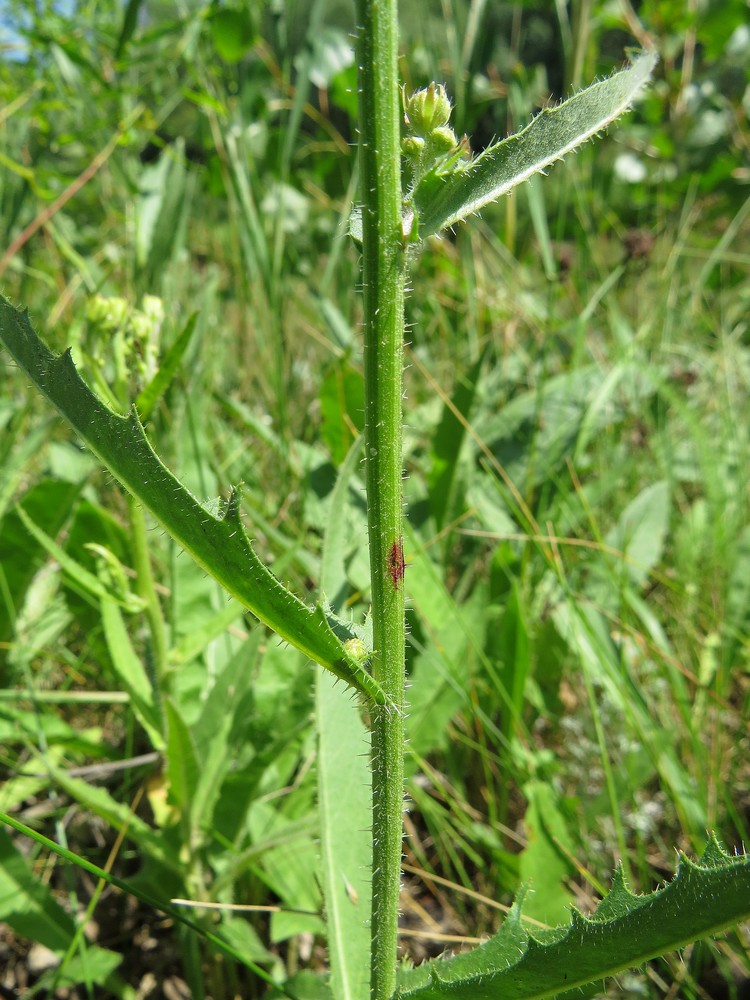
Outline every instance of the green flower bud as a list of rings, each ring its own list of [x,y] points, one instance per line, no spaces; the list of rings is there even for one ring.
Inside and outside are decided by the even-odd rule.
[[[404,106],[406,122],[415,134],[427,137],[435,130],[448,125],[451,112],[451,104],[444,87],[433,82],[426,89],[418,90],[407,99],[404,94]]]
[[[362,666],[366,663],[370,656],[369,652],[366,645],[362,639],[358,638],[350,638],[344,642],[344,647],[349,656]]]
[[[142,299],[141,307],[143,314],[151,320],[155,328],[160,327],[165,317],[165,309],[163,301],[160,297],[152,295],[145,294]]]
[[[448,126],[443,126],[433,130],[430,134],[429,139],[429,144],[432,152],[435,156],[450,152],[457,146],[458,142],[457,138],[453,129]]]
[[[94,326],[107,330],[114,330],[123,326],[127,319],[130,307],[124,298],[114,296],[110,297],[99,295],[95,295],[87,302],[86,313],[88,321]]]
[[[426,144],[425,139],[414,135],[409,135],[402,138],[402,148],[403,154],[411,159],[418,159],[423,155]]]

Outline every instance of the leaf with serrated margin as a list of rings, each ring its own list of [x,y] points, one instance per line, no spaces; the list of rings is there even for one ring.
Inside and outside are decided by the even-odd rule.
[[[648,80],[657,62],[657,54],[646,52],[637,56],[630,66],[590,86],[557,106],[543,110],[521,131],[489,147],[468,163],[450,168],[440,161],[420,180],[409,200],[408,212],[415,212],[419,226],[418,235],[420,239],[436,234],[475,213],[533,175],[542,171],[606,127],[629,108]]]
[[[70,423],[94,453],[131,494],[148,509],[174,539],[235,598],[284,639],[362,693],[372,703],[385,704],[385,694],[371,675],[345,648],[341,638],[334,632],[322,607],[311,608],[284,587],[257,556],[245,532],[241,518],[239,492],[234,489],[222,517],[217,518],[196,499],[163,464],[150,445],[135,409],[125,417],[112,411],[95,396],[81,378],[68,351],[55,356],[33,330],[26,313],[16,310],[0,295],[0,340],[31,380]]]
[[[522,925],[519,899],[497,935],[481,947],[453,958],[434,960],[401,972],[394,1000],[525,1000],[554,996],[602,979],[720,931],[750,917],[750,855],[730,856],[713,837],[698,863],[682,854],[675,879],[651,894],[635,895],[627,888],[621,869],[616,872],[612,889],[590,918],[573,909],[571,924],[548,930],[528,930]]]

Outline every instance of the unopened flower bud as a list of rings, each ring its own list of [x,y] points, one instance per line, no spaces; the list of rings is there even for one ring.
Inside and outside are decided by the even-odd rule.
[[[429,141],[431,148],[435,155],[449,152],[457,146],[458,142],[457,138],[452,128],[448,126],[443,126],[433,130],[430,134]]]
[[[450,119],[451,109],[451,104],[444,87],[433,82],[428,88],[417,91],[404,101],[404,105],[406,120],[413,131],[418,135],[427,136],[435,130],[447,126]]]
[[[409,135],[402,138],[402,150],[404,155],[412,159],[417,159],[423,154],[426,144],[425,139],[418,136]]]
[[[95,295],[87,301],[86,315],[88,320],[93,326],[106,330],[113,330],[118,329],[124,325],[127,319],[129,311],[129,305],[123,297]]]

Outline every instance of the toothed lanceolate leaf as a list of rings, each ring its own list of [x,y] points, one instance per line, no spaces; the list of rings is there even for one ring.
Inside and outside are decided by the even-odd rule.
[[[96,397],[81,378],[68,351],[55,356],[33,330],[26,313],[18,311],[0,295],[0,340],[31,380],[71,424],[94,453],[131,494],[147,508],[177,542],[228,591],[277,634],[362,693],[370,702],[385,704],[385,694],[358,657],[348,649],[334,631],[321,605],[312,609],[283,586],[257,556],[245,532],[241,519],[239,491],[235,489],[218,519],[190,493],[162,463],[150,445],[135,409],[125,416],[113,412]]]
[[[574,910],[570,924],[548,930],[527,929],[522,923],[520,911],[523,892],[497,935],[473,951],[451,958],[432,960],[412,969],[402,970],[394,1000],[525,1000],[559,995],[598,981],[721,930],[750,917],[750,855],[728,855],[713,837],[700,860],[695,863],[682,854],[675,879],[648,895],[635,895],[628,889],[621,871],[616,872],[613,887],[590,918]]]

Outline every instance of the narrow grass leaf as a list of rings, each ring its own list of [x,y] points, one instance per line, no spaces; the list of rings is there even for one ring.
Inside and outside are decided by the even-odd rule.
[[[124,13],[122,26],[118,40],[115,55],[115,59],[120,59],[128,43],[133,36],[137,26],[139,13],[143,0],[128,0]]]
[[[139,900],[147,906],[165,913],[178,924],[190,929],[215,946],[219,952],[250,969],[262,980],[277,990],[284,996],[296,1000],[295,995],[288,992],[285,987],[276,984],[267,972],[245,957],[219,935],[208,930],[189,918],[179,907],[173,906],[122,880],[63,847],[9,815],[0,812],[0,822],[17,831],[64,860],[81,868],[98,879]]]
[[[156,406],[166,393],[172,382],[196,329],[198,317],[197,311],[191,316],[180,334],[161,360],[158,371],[146,387],[141,391],[136,400],[135,406],[144,424],[148,420]]]
[[[640,743],[647,751],[680,814],[684,830],[695,836],[701,836],[708,826],[707,790],[685,767],[676,749],[677,735],[673,722],[668,722],[664,715],[659,715],[660,706],[651,704],[635,679],[623,665],[621,653],[612,638],[608,621],[596,609],[568,599],[557,605],[552,614],[557,630],[577,656],[593,681],[605,686],[608,699],[627,719],[634,728]],[[659,725],[654,725],[654,713],[659,719]]]
[[[503,689],[510,697],[512,710],[503,714],[501,730],[509,739],[513,732],[519,730],[519,722],[522,718],[526,697],[526,684],[531,668],[531,662],[529,632],[526,619],[527,614],[518,580],[514,576],[505,604],[504,612],[498,630],[496,650],[499,661],[498,675]]]
[[[459,376],[450,404],[444,405],[439,425],[432,442],[432,466],[428,479],[430,503],[437,530],[441,530],[444,525],[454,486],[461,447],[466,436],[466,426],[474,400],[484,357],[483,351],[469,370]]]
[[[738,537],[735,546],[734,560],[727,584],[725,633],[726,643],[723,653],[724,662],[731,667],[741,654],[742,645],[750,643],[750,526],[746,526]]]
[[[152,166],[145,168],[141,179],[142,195],[138,203],[136,216],[138,243],[138,258],[143,270],[144,287],[151,289],[158,287],[162,273],[180,245],[184,234],[188,196],[188,177],[185,164],[184,139],[179,139],[173,146],[165,148],[158,162]]]
[[[68,775],[65,769],[53,765],[49,767],[51,777],[55,785],[85,808],[96,814],[117,830],[123,830],[127,839],[137,844],[141,851],[150,855],[158,862],[181,876],[182,870],[180,859],[173,855],[171,848],[160,834],[154,830],[131,810],[127,805],[117,802],[107,789],[95,786],[80,778]]]

